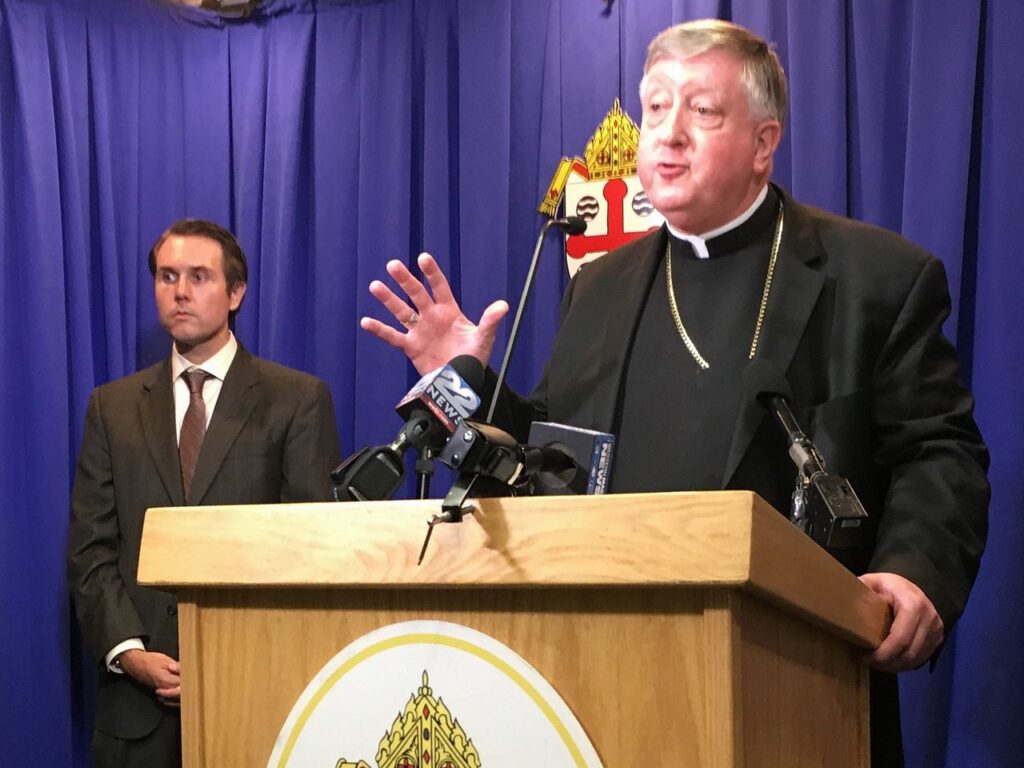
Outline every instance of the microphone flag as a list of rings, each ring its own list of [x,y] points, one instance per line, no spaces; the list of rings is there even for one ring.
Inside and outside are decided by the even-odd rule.
[[[452,365],[461,359],[457,359],[424,375],[397,405],[396,410],[402,418],[409,419],[418,406],[425,406],[450,434],[462,420],[473,415],[480,406],[481,398],[474,389]],[[473,378],[467,374],[466,378]],[[483,376],[481,371],[480,380]]]

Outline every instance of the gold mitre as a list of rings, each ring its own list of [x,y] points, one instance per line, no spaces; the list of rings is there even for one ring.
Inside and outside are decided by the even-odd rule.
[[[619,178],[636,174],[637,170],[636,162],[639,139],[639,130],[637,125],[621,108],[619,99],[616,97],[611,108],[587,144],[584,154],[590,180]]]
[[[379,768],[404,768],[404,766],[466,768],[481,768],[481,759],[472,741],[440,697],[435,697],[430,685],[428,673],[425,669],[422,674],[422,684],[415,695],[411,696],[403,712],[396,717],[391,728],[380,741],[376,760]]]

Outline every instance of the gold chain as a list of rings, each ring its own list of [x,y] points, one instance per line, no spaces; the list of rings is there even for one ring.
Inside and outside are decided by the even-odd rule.
[[[749,360],[755,357],[765,315],[784,226],[784,210],[780,201],[780,204],[769,263],[748,357]],[[686,348],[702,370],[710,369],[710,365],[701,354],[687,332],[682,322],[676,301],[672,275],[671,256],[671,239],[668,240],[665,255],[667,288],[670,310],[678,332]]]

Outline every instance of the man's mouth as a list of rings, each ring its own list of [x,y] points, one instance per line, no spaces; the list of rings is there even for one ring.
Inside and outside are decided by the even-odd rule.
[[[689,167],[687,164],[682,163],[664,162],[665,161],[657,163],[657,172],[663,176],[676,176],[686,172]]]

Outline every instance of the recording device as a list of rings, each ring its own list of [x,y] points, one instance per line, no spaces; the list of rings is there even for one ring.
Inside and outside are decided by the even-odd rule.
[[[464,420],[440,453],[439,459],[447,466],[465,475],[476,475],[495,482],[488,484],[502,491],[494,495],[516,495],[526,490],[529,480],[543,473],[565,476],[580,474],[580,465],[566,452],[554,447],[533,447],[518,443],[511,435],[492,425],[470,420]]]
[[[442,513],[430,520],[418,562],[423,560],[435,524],[461,521],[464,513],[463,505],[472,493],[488,496],[506,496],[520,491],[521,479],[535,476],[540,472],[575,474],[579,471],[571,457],[555,449],[531,449],[520,445],[508,434],[488,423],[464,422],[452,436],[439,457],[442,462],[459,473],[442,504]],[[534,279],[544,239],[551,228],[555,227],[570,235],[583,234],[588,224],[581,216],[562,219],[549,219],[543,226],[537,239],[485,421],[492,422]]]
[[[571,478],[585,474],[578,463],[566,452],[554,447],[533,447],[519,443],[511,435],[492,425],[466,419],[456,430],[438,457],[444,464],[460,473],[442,504],[443,513],[436,522],[456,522],[461,521],[463,504],[471,494],[487,496],[512,496],[530,494],[531,482],[540,476]]]
[[[536,495],[601,494],[606,493],[610,477],[615,440],[612,434],[551,422],[533,422],[527,442],[529,446],[545,449],[555,449],[566,454],[573,459],[578,468],[575,472],[539,473],[533,478],[533,491]]]
[[[505,380],[509,363],[516,341],[520,325],[534,280],[536,269],[544,240],[549,230],[554,227],[571,236],[584,233],[587,227],[587,222],[583,217],[574,216],[561,219],[549,219],[543,226],[538,236],[514,319],[506,349],[498,375],[497,381],[485,419],[486,422],[492,422],[500,391]]]
[[[475,390],[482,388],[484,377],[483,365],[473,356],[464,355],[455,358],[447,364],[425,375],[396,406],[396,410],[406,421],[393,442],[387,445],[366,447],[347,459],[331,473],[335,499],[339,501],[361,501],[389,499],[395,494],[405,475],[404,455],[411,447],[421,452],[435,452],[441,449],[451,433],[466,417],[470,416],[479,408],[481,401]]]
[[[474,414],[481,404],[481,399],[476,390],[483,388],[485,374],[482,363],[471,355],[462,355],[453,359],[447,364],[423,376],[396,406],[396,412],[403,418],[409,421],[416,412],[428,411],[434,416],[438,425],[444,429],[446,438],[462,420]]]
[[[780,368],[769,360],[758,358],[750,362],[743,374],[745,389],[765,408],[771,413],[786,435],[789,455],[798,471],[790,512],[791,521],[826,550],[849,550],[865,546],[870,542],[870,519],[847,479],[826,472],[824,460],[814,444],[801,429],[789,405],[790,388]]]

